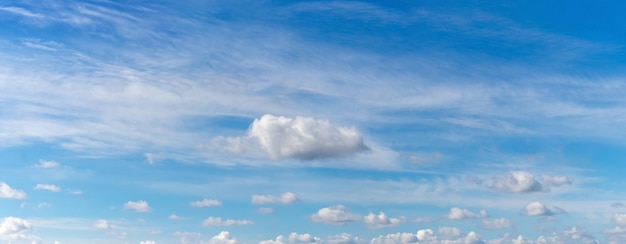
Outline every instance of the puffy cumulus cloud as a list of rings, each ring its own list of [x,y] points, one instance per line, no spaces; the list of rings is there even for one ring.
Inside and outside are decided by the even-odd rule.
[[[236,238],[232,237],[228,231],[222,231],[217,235],[212,237],[207,243],[208,244],[235,244],[239,243]]]
[[[202,225],[206,227],[223,226],[245,225],[249,225],[253,224],[253,222],[249,220],[237,220],[229,219],[223,220],[219,217],[210,217],[204,220],[203,219]]]
[[[385,213],[381,211],[377,214],[371,213],[371,211],[368,215],[364,216],[363,220],[367,227],[373,229],[384,228],[388,228],[397,226],[402,223],[405,222],[405,217],[393,218],[388,217]]]
[[[151,240],[148,240],[144,241],[140,241],[140,244],[156,244],[156,242]]]
[[[23,219],[12,217],[5,217],[0,224],[0,236],[5,237],[11,236],[25,232],[31,229],[32,227],[31,223]]]
[[[469,219],[484,218],[489,216],[486,210],[482,210],[478,213],[474,213],[466,209],[462,209],[457,207],[453,207],[450,211],[445,217],[448,219],[453,220],[460,220]]]
[[[36,190],[45,190],[54,192],[58,192],[61,191],[61,188],[55,185],[51,184],[38,184],[33,188]]]
[[[253,195],[252,198],[251,202],[254,204],[271,204],[275,203],[290,204],[299,201],[299,198],[294,193],[290,192],[284,192],[286,193],[282,193],[279,197],[272,195]]]
[[[200,207],[198,208],[207,207],[218,206],[222,206],[222,202],[217,200],[211,199],[206,199],[205,197],[205,199],[197,201],[192,202],[191,201],[190,206],[195,207]]]
[[[95,222],[94,221],[93,227],[96,229],[109,230],[117,228],[117,227],[106,220],[102,219],[100,219]]]
[[[491,188],[499,191],[503,191],[517,193],[537,192],[543,190],[542,186],[535,178],[531,173],[523,171],[512,171],[507,173],[506,177],[494,177],[493,182],[487,186]]]
[[[559,214],[566,213],[566,211],[561,208],[557,207],[553,207],[552,209],[549,208],[544,204],[538,201],[533,201],[526,204],[526,206],[522,209],[521,213],[524,215],[533,216],[550,216],[555,214]]]
[[[362,136],[355,128],[349,127],[344,127],[332,125],[329,121],[306,117],[300,117],[290,118],[267,114],[254,120],[250,127],[246,137],[226,138],[220,138],[225,143],[224,148],[229,151],[234,152],[243,152],[247,151],[246,147],[250,147],[252,141],[258,144],[273,159],[277,159],[294,158],[302,160],[311,160],[319,158],[327,158],[348,156],[360,152],[370,150],[364,143]]]
[[[506,218],[497,218],[493,219],[483,219],[480,225],[481,228],[490,229],[503,229],[512,227],[513,225],[512,221]]]
[[[331,244],[364,244],[367,242],[366,241],[356,236],[352,236],[352,235],[347,233],[343,233],[339,235],[333,235],[328,237],[326,243]]]
[[[179,239],[180,244],[196,244],[201,243],[201,235],[200,233],[192,232],[175,232],[174,231],[173,236],[180,238]]]
[[[393,244],[416,243],[433,243],[437,241],[437,237],[431,229],[423,229],[425,230],[420,230],[415,233],[401,233],[389,234],[384,236],[380,236],[372,239],[370,243],[373,244]]]
[[[612,215],[611,220],[614,224],[621,226],[626,226],[626,214],[624,213],[616,213]]]
[[[38,164],[34,165],[37,168],[57,168],[61,165],[60,164],[54,161],[52,161],[40,160]]]
[[[333,206],[319,209],[318,212],[310,216],[311,220],[315,222],[321,222],[329,224],[344,225],[350,222],[358,221],[361,217],[357,214],[351,213],[345,206],[339,205],[335,205],[337,206]]]
[[[303,243],[319,244],[324,243],[321,239],[321,238],[313,236],[307,233],[305,234],[300,234],[293,232],[288,236],[286,237],[282,235],[277,236],[275,240],[268,240],[259,242],[259,244],[305,244]]]
[[[26,193],[25,193],[21,190],[14,189],[4,182],[0,182],[0,198],[17,199],[24,199],[27,197]]]
[[[130,201],[124,204],[124,209],[130,210],[134,210],[138,212],[149,212],[153,209],[151,209],[146,201],[139,201],[133,202],[135,201]]]

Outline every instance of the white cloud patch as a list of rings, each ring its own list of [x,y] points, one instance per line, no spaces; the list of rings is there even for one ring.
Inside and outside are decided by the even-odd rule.
[[[311,220],[315,222],[320,222],[329,224],[340,225],[344,225],[351,222],[357,221],[362,218],[358,214],[350,213],[346,207],[341,205],[337,205],[333,206],[319,209],[317,213],[310,216]]]
[[[617,225],[622,226],[626,226],[626,213],[614,213],[611,218],[611,222],[612,222]]]
[[[181,218],[181,217],[175,214],[171,214],[168,218],[171,220],[180,220]]]
[[[149,153],[145,153],[144,155],[148,164],[152,165],[156,163],[164,158],[163,156],[159,154]]]
[[[201,235],[200,233],[192,232],[174,232],[173,234],[174,236],[179,238],[180,244],[196,244],[201,243]]]
[[[106,230],[110,230],[115,229],[118,227],[112,224],[108,221],[103,219],[100,219],[95,222],[94,222],[93,226],[95,229]]]
[[[58,162],[54,161],[40,160],[38,164],[35,165],[36,168],[57,168],[61,165]]]
[[[189,206],[202,208],[205,207],[222,206],[222,202],[218,200],[210,199],[206,199],[205,197],[205,199],[197,201],[191,202]]]
[[[484,209],[477,213],[472,212],[466,209],[462,209],[457,207],[452,207],[454,208],[451,208],[449,213],[446,216],[447,219],[454,220],[474,219],[479,218],[485,218],[489,216],[487,212]]]
[[[388,217],[385,213],[381,211],[377,214],[371,213],[371,211],[368,215],[364,216],[363,220],[367,227],[373,229],[384,228],[388,228],[395,227],[404,222],[405,222],[405,217],[393,218]]]
[[[275,203],[290,204],[299,201],[299,199],[294,193],[290,192],[284,192],[286,193],[282,193],[279,197],[272,195],[253,195],[252,197],[252,201],[250,201],[254,204],[271,204]]]
[[[487,186],[490,188],[499,191],[516,193],[545,192],[549,192],[552,187],[557,187],[565,185],[572,185],[572,180],[566,176],[558,176],[542,175],[539,180],[531,173],[524,171],[510,171],[503,177],[494,177],[492,182]]]
[[[31,12],[25,9],[18,7],[0,7],[0,11],[3,11],[15,14],[20,15],[27,17],[41,19],[39,18],[44,18],[45,16],[40,14]]]
[[[463,233],[462,234],[461,230],[455,227],[440,227],[437,232],[438,233],[438,237],[444,239],[455,239],[461,237]]]
[[[480,225],[481,228],[490,229],[503,229],[512,227],[513,225],[512,221],[506,218],[496,218],[492,219],[483,219]]]
[[[21,190],[17,190],[12,188],[7,184],[4,182],[0,182],[0,198],[17,199],[24,199],[28,196]]]
[[[229,219],[223,220],[219,217],[210,217],[204,220],[203,219],[202,225],[206,227],[225,226],[245,225],[249,225],[253,224],[253,222],[249,220],[237,220]]]
[[[525,215],[532,216],[550,216],[555,214],[559,214],[566,213],[566,211],[561,208],[557,207],[549,208],[544,204],[538,201],[533,201],[529,203],[522,209],[521,213]]]
[[[61,191],[61,188],[55,185],[51,184],[38,184],[33,188],[36,190],[45,190],[54,192],[58,192]]]
[[[38,243],[39,239],[35,236],[27,235],[26,232],[32,229],[32,224],[24,219],[13,217],[5,217],[0,224],[0,239],[6,241],[11,244],[15,240],[29,240],[33,243]]]
[[[228,231],[222,231],[217,235],[212,237],[207,243],[208,244],[235,244],[239,243],[236,238],[232,237]]]
[[[367,243],[366,241],[356,236],[346,233],[341,233],[343,234],[329,236],[326,241],[326,243],[331,244],[363,244]]]
[[[149,212],[153,209],[151,209],[146,201],[130,201],[124,204],[124,209],[130,210],[134,210],[138,212]]]
[[[259,244],[306,244],[304,243],[313,244],[319,244],[324,243],[321,239],[321,238],[313,236],[312,235],[307,233],[305,234],[300,234],[293,232],[288,236],[286,237],[282,235],[277,236],[275,240],[268,240],[259,242]]]
[[[299,117],[291,118],[266,114],[259,118],[255,119],[251,125],[246,137],[232,138],[226,138],[224,142],[226,143],[225,149],[234,152],[242,152],[246,151],[245,147],[253,144],[248,141],[256,142],[271,158],[276,160],[288,158],[294,158],[302,160],[310,160],[322,158],[345,157],[360,152],[369,150],[367,146],[365,145],[361,134],[353,127],[344,127],[332,125],[329,121],[306,117]]]

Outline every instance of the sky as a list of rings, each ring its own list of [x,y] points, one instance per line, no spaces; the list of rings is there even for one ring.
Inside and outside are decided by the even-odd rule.
[[[626,23],[623,19],[626,1],[442,1],[438,0],[338,1],[235,0],[231,1],[3,0],[0,4],[0,243],[269,244],[325,243],[330,244],[459,243],[626,243],[626,163],[626,68]]]

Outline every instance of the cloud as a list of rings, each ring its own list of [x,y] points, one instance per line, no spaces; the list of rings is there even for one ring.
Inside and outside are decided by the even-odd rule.
[[[454,239],[458,238],[462,236],[462,234],[461,230],[455,227],[439,227],[438,231],[437,231],[439,238],[446,239]]]
[[[371,244],[389,244],[420,243],[429,243],[436,242],[437,238],[434,233],[431,229],[424,229],[416,232],[415,234],[411,233],[400,233],[390,234],[383,236],[382,235],[371,240]]]
[[[138,212],[149,212],[153,209],[151,209],[146,201],[141,201],[133,202],[135,201],[130,201],[124,204],[124,209],[128,209],[137,211]]]
[[[38,184],[33,188],[36,190],[45,190],[54,192],[58,192],[62,189],[61,188],[55,185],[51,184]]]
[[[257,143],[273,159],[278,160],[288,158],[293,158],[303,160],[311,160],[321,158],[328,158],[343,157],[369,150],[369,148],[365,145],[361,134],[354,127],[344,127],[332,125],[329,121],[306,117],[299,117],[291,118],[266,114],[259,118],[255,119],[251,125],[246,138],[232,138],[228,139],[226,148],[230,148],[232,152],[243,151],[243,147],[250,143],[246,140],[252,140]]]
[[[17,190],[12,188],[7,184],[4,182],[0,182],[0,198],[17,199],[24,199],[28,196],[21,190]]]
[[[156,242],[151,240],[148,240],[144,241],[140,241],[140,244],[156,244]]]
[[[204,220],[203,219],[202,225],[206,227],[224,226],[245,225],[249,225],[253,224],[253,222],[249,220],[237,220],[229,219],[223,220],[219,217],[210,217]]]
[[[315,222],[321,222],[329,224],[340,225],[344,225],[351,222],[358,221],[361,217],[348,211],[346,207],[341,205],[338,205],[319,209],[317,213],[310,216],[311,220]]]
[[[446,216],[447,219],[454,220],[474,219],[477,218],[484,218],[488,217],[488,213],[484,209],[482,210],[478,213],[477,214],[470,211],[466,209],[462,209],[457,207],[452,207],[454,208],[451,208],[449,213]]]
[[[208,244],[235,244],[239,243],[236,238],[230,236],[230,233],[227,231],[222,231],[217,235],[211,238],[207,243]]]
[[[513,223],[508,219],[504,218],[497,218],[495,219],[483,219],[480,225],[481,228],[490,229],[501,229],[508,228],[512,227]]]
[[[180,220],[181,218],[181,217],[175,214],[171,214],[168,218],[171,220]]]
[[[352,236],[351,234],[345,233],[341,233],[343,234],[329,236],[326,241],[326,243],[331,244],[363,244],[367,243],[366,241],[356,236]]]
[[[32,229],[32,224],[24,219],[13,217],[5,217],[0,224],[0,239],[7,241],[12,244],[12,240],[30,240],[34,243],[38,243],[39,239],[35,236],[27,235],[26,232]]]
[[[521,212],[523,215],[534,216],[550,216],[556,214],[566,213],[566,211],[561,208],[557,207],[553,207],[552,210],[542,203],[538,201],[534,201],[530,202],[523,208]]]
[[[31,12],[25,9],[18,7],[0,7],[0,11],[3,11],[15,14],[21,15],[27,17],[41,19],[39,18],[44,18],[45,16],[40,14]]]
[[[286,193],[282,193],[280,197],[278,197],[271,195],[253,195],[252,198],[252,203],[255,204],[270,204],[277,203],[288,204],[293,203],[298,201],[299,199],[294,193],[290,192],[284,192]]]
[[[288,236],[286,237],[282,235],[277,236],[275,240],[268,240],[259,242],[259,244],[303,244],[307,243],[312,244],[320,244],[324,243],[319,237],[315,237],[310,234],[306,233],[307,234],[299,234],[295,232],[293,232]]]
[[[108,230],[116,229],[118,227],[110,223],[106,220],[102,219],[100,219],[95,222],[94,222],[93,226],[95,229]]]
[[[206,199],[206,198],[200,201],[191,202],[189,206],[201,208],[205,207],[222,206],[222,202],[217,200],[210,199]]]
[[[371,212],[366,216],[364,216],[363,220],[367,227],[372,229],[387,228],[395,227],[404,222],[405,222],[405,218],[404,217],[396,218],[390,218],[382,211],[377,215]]]
[[[195,244],[202,243],[201,240],[201,235],[200,233],[192,232],[174,232],[173,235],[177,237],[179,237],[180,243],[181,244]]]
[[[35,165],[36,168],[57,168],[61,165],[60,164],[54,161],[40,160],[38,164]]]
[[[611,216],[611,221],[615,224],[621,226],[626,226],[626,214],[624,213],[616,213]]]
[[[566,176],[552,176],[544,174],[539,180],[531,173],[524,171],[510,171],[503,177],[494,177],[492,182],[487,186],[490,188],[499,191],[517,193],[545,192],[549,192],[551,187],[557,187],[565,185],[572,185],[572,180]]]
[[[572,184],[572,180],[569,177],[565,176],[557,176],[543,175],[542,177],[542,181],[545,187],[546,186],[555,186],[570,185]]]
[[[144,155],[148,164],[152,165],[163,158],[162,156],[157,154],[151,153],[145,153]]]

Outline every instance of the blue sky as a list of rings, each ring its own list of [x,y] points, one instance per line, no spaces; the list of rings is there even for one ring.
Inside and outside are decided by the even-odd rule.
[[[624,3],[613,0],[590,3],[571,1],[270,1],[46,1],[12,0],[0,2],[0,241],[6,243],[194,243],[227,244],[368,243],[626,243],[626,200],[624,196],[626,98]]]

